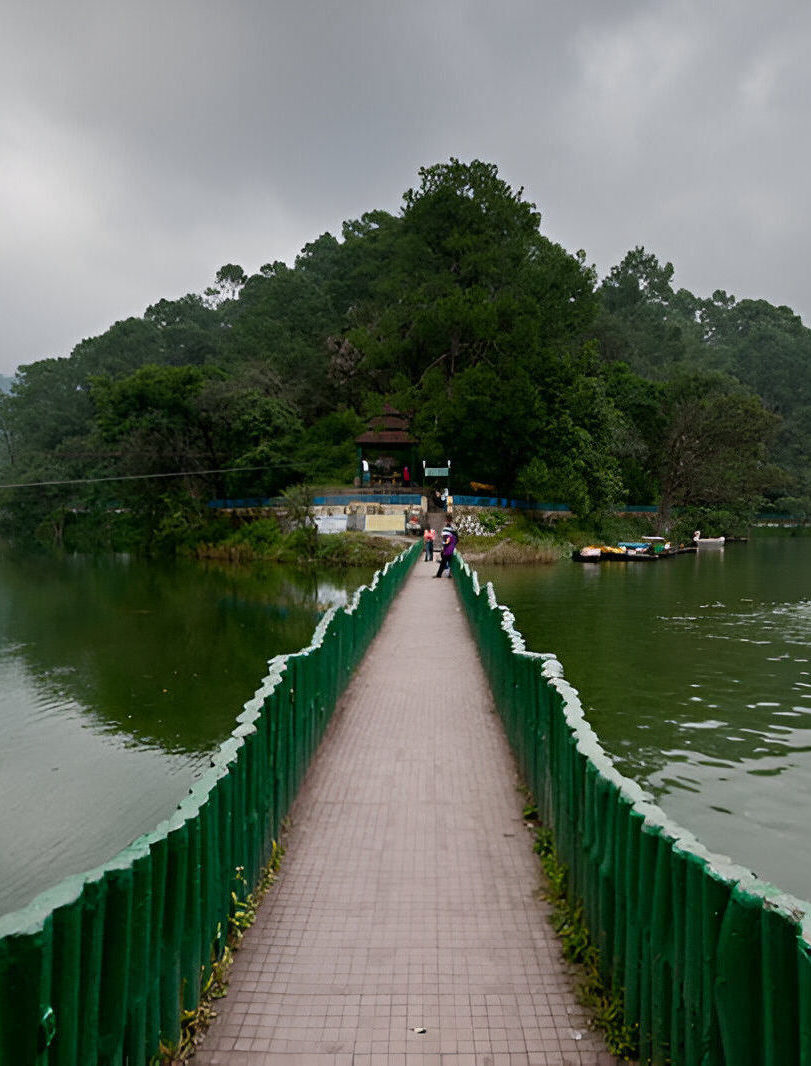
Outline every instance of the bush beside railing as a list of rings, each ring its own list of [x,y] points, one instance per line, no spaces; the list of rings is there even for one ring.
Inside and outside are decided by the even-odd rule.
[[[616,770],[584,716],[577,694],[566,682],[555,656],[528,652],[509,611],[497,604],[492,585],[480,588],[477,576],[461,559],[455,563],[459,589],[510,742],[543,822],[552,830],[559,859],[568,867],[571,902],[582,900],[588,928],[599,951],[602,978],[622,997],[626,1024],[637,1031],[642,1061],[680,1066],[811,1066],[811,905],[783,893],[727,859],[710,854],[693,836],[668,819],[647,793]]]
[[[421,548],[415,544],[376,574],[369,586],[357,591],[348,607],[330,609],[316,628],[311,645],[300,652],[271,659],[268,677],[237,719],[238,725],[214,756],[210,767],[171,818],[92,872],[69,878],[36,898],[28,907],[0,918],[0,1066],[85,1066],[147,1063],[161,1041],[177,1042],[183,1012],[197,1007],[202,986],[223,951],[232,907],[232,893],[256,882],[337,701]]]

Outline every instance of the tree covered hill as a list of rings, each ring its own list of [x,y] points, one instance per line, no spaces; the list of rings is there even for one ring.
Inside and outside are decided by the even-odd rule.
[[[398,215],[375,209],[306,245],[292,266],[271,261],[250,277],[236,264],[223,265],[207,292],[166,300],[78,345],[68,359],[45,359],[20,368],[9,394],[0,395],[3,484],[66,483],[3,490],[0,502],[7,532],[59,539],[66,514],[127,511],[143,541],[178,524],[193,527],[211,497],[271,495],[296,482],[351,481],[355,471],[354,436],[385,402],[410,413],[423,456],[452,455],[460,490],[472,479],[536,499],[564,500],[583,517],[626,503],[658,503],[665,521],[674,507],[712,509],[742,516],[765,498],[803,511],[811,495],[806,466],[811,447],[811,333],[789,309],[716,292],[707,300],[672,286],[674,267],[641,248],[632,249],[601,283],[583,252],[570,253],[544,236],[537,208],[501,179],[494,164],[453,160],[419,170],[419,184],[405,192]]]

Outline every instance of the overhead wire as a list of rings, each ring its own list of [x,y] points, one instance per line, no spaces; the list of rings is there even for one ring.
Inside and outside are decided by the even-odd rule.
[[[132,480],[141,480],[159,478],[198,476],[227,473],[237,473],[269,469],[268,465],[256,466],[160,473],[111,476],[30,482],[12,483],[0,483],[0,489],[14,489],[18,488],[56,486]]]

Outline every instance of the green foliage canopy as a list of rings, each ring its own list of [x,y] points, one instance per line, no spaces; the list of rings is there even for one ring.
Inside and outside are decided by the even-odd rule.
[[[419,170],[417,184],[405,192],[397,215],[374,209],[305,245],[292,266],[271,260],[250,277],[236,262],[222,265],[206,292],[153,303],[146,311],[78,344],[69,359],[44,359],[19,369],[9,392],[0,394],[0,461],[6,482],[87,479],[77,487],[5,492],[1,511],[6,530],[61,529],[66,512],[126,510],[148,539],[170,512],[177,527],[192,525],[210,496],[276,494],[292,484],[350,481],[356,466],[355,440],[369,416],[387,402],[409,415],[423,456],[452,456],[457,491],[472,480],[495,484],[500,491],[566,502],[581,516],[592,515],[625,502],[659,502],[664,522],[674,508],[751,508],[764,497],[793,499],[811,514],[811,333],[789,309],[716,291],[706,300],[674,286],[674,267],[642,247],[633,248],[600,284],[582,252],[572,254],[542,235],[540,213],[487,162],[451,160]],[[105,483],[89,479],[117,477],[133,480]]]

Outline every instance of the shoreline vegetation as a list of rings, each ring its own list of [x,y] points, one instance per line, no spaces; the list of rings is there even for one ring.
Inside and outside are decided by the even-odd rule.
[[[238,564],[259,561],[308,566],[382,566],[420,537],[404,534],[384,535],[359,532],[317,533],[305,503],[303,511],[294,516],[256,518],[219,537],[189,545],[182,553],[196,558]],[[573,550],[596,539],[606,541],[639,537],[651,531],[650,522],[644,518],[631,519],[608,516],[598,523],[568,519],[549,524],[538,516],[517,512],[461,507],[452,518],[460,536],[459,549],[468,563],[500,566],[553,564],[570,558]],[[294,523],[295,528],[284,531],[285,521]]]
[[[300,535],[301,530],[290,534],[282,534],[276,539],[262,544],[261,535],[254,540],[248,535],[239,539],[231,538],[218,543],[199,543],[190,554],[200,560],[211,560],[235,564],[252,563],[256,561],[305,566],[350,567],[370,566],[378,568],[397,556],[414,539],[404,536],[377,536],[356,532],[330,534]]]
[[[317,533],[310,493],[306,486],[298,486],[285,493],[287,507],[276,514],[253,518],[233,528],[222,520],[209,522],[208,529],[212,536],[189,542],[181,549],[181,554],[237,564],[259,561],[308,566],[382,566],[415,540],[415,535],[397,534],[379,535],[361,532]],[[647,518],[631,519],[605,515],[600,522],[565,519],[549,524],[539,515],[505,510],[463,507],[453,512],[452,517],[460,538],[459,549],[469,563],[492,565],[548,565],[570,558],[573,550],[597,538],[604,541],[638,537],[652,530]]]
[[[284,504],[276,509],[241,515],[192,510],[168,512],[155,519],[147,542],[137,527],[137,517],[126,511],[74,511],[63,516],[60,537],[49,545],[46,537],[33,542],[40,550],[79,554],[132,553],[149,557],[173,556],[238,566],[256,562],[311,567],[340,568],[363,567],[380,568],[414,542],[415,534],[350,531],[324,534],[317,531],[312,487],[298,484],[283,491]],[[620,541],[635,541],[657,532],[654,514],[636,516],[606,512],[586,518],[570,516],[550,520],[548,514],[477,507],[458,507],[451,513],[460,538],[459,550],[470,564],[492,566],[549,565],[571,558],[573,552],[589,544],[615,544]],[[723,532],[729,541],[744,540],[750,535],[804,536],[811,534],[811,527],[799,523],[787,528],[777,524],[745,522],[732,514],[712,535]],[[688,543],[695,528],[714,529],[718,519],[691,508],[674,519],[667,535],[677,543]],[[11,548],[20,541],[14,536],[2,540]]]
[[[658,533],[682,541],[698,528],[707,536],[740,536],[755,513],[811,517],[811,375],[811,332],[789,308],[716,290],[707,298],[677,286],[673,264],[636,245],[602,279],[582,249],[572,253],[543,234],[540,210],[500,177],[495,163],[454,158],[419,169],[396,214],[374,208],[306,244],[291,265],[270,259],[253,274],[226,262],[206,291],[156,303],[76,345],[68,358],[45,358],[19,368],[0,405],[0,535],[71,552],[113,551],[184,555],[207,543],[218,553],[321,561],[323,551],[341,561],[362,552],[353,542],[247,544],[221,545],[239,524],[220,526],[207,501],[279,498],[299,484],[353,484],[363,460],[417,471],[420,460],[447,459],[453,468],[450,492],[469,485],[497,486],[500,499],[564,500],[583,527],[514,529],[505,537],[521,547],[471,544],[462,530],[462,548],[503,563],[557,558],[559,542],[616,541],[601,529],[627,500],[658,507]],[[677,527],[687,511],[701,515],[689,531]],[[399,428],[376,432],[392,411]]]

